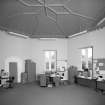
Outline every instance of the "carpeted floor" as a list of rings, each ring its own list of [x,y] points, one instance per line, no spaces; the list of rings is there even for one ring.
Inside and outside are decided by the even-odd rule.
[[[12,89],[0,89],[0,105],[105,105],[105,95],[100,94],[100,93],[86,87],[81,86],[77,85],[70,85],[57,87],[49,88],[39,87],[38,85],[34,84],[27,84],[23,85],[16,86]]]

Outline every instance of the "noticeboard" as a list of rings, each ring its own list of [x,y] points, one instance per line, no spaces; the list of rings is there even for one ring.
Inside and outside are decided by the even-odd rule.
[[[100,70],[105,70],[105,58],[96,58],[98,59],[93,59],[93,64],[97,65],[95,66],[100,68],[98,69]]]

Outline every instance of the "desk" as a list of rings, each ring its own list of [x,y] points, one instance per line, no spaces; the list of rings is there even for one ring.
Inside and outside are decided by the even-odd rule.
[[[50,75],[52,76],[47,76],[48,82],[47,80],[47,85],[51,84],[52,86],[56,86],[56,87],[60,85],[60,77],[55,75]]]
[[[55,75],[50,75],[40,74],[40,86],[48,86],[50,84],[55,86],[59,86],[60,82],[60,77],[59,77]]]
[[[77,77],[77,84],[78,84],[88,87],[95,89],[97,88],[97,86],[96,83],[97,85],[96,79],[91,79],[85,78]]]

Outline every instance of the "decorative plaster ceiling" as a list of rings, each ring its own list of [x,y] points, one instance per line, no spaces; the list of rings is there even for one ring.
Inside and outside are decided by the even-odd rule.
[[[100,22],[105,16],[105,0],[0,0],[0,27],[1,29],[6,31],[11,32],[11,31],[16,33],[23,34],[30,37],[31,38],[67,38],[72,35],[86,30],[90,30],[96,27],[102,26],[101,27],[105,26],[104,25],[104,22],[100,23]]]

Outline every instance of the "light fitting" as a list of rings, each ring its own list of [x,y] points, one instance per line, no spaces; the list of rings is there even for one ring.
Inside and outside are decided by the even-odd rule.
[[[26,38],[30,38],[28,36],[21,34],[13,32],[8,32],[8,34],[19,37]]]
[[[39,40],[56,40],[58,38],[39,38]]]
[[[82,31],[78,33],[71,35],[68,37],[71,38],[77,36],[84,34],[88,32],[89,31],[86,30]]]
[[[97,26],[98,26],[104,22],[105,21],[105,17],[100,21],[98,22]]]

